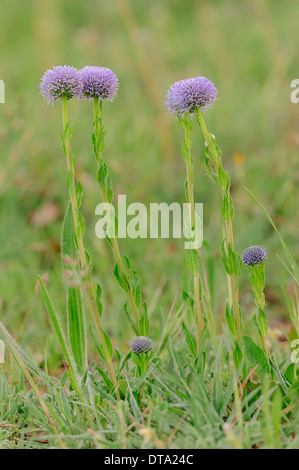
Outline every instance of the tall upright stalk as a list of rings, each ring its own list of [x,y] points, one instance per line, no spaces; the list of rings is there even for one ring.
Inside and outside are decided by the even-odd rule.
[[[182,147],[182,154],[185,161],[187,174],[186,193],[186,197],[190,207],[190,233],[194,239],[194,249],[191,244],[191,249],[186,249],[186,261],[189,269],[193,276],[194,311],[197,334],[197,354],[200,350],[204,325],[203,317],[201,313],[201,283],[199,273],[199,254],[197,250],[199,238],[198,237],[200,228],[197,228],[193,189],[193,163],[191,155],[191,117],[202,107],[211,106],[216,99],[217,91],[213,83],[204,77],[200,76],[178,81],[171,85],[166,96],[166,104],[171,112],[177,116],[181,125],[184,127],[185,135]]]
[[[69,188],[69,195],[73,217],[76,244],[78,248],[80,267],[82,273],[86,272],[87,273],[84,279],[84,289],[85,297],[89,306],[99,339],[102,346],[109,373],[114,386],[116,395],[118,399],[120,398],[117,379],[114,370],[111,357],[107,345],[101,319],[94,293],[94,289],[91,276],[89,263],[84,246],[83,238],[85,226],[82,214],[80,212],[77,197],[75,175],[75,170],[76,160],[71,150],[70,140],[72,131],[68,120],[67,111],[67,98],[63,97],[62,115],[63,121],[63,134],[62,136],[63,148],[67,164],[67,184]]]
[[[244,265],[246,265],[249,270],[248,280],[249,280],[254,296],[254,300],[259,312],[258,316],[254,317],[258,330],[263,349],[267,357],[269,358],[269,351],[267,343],[268,321],[264,311],[265,303],[265,299],[264,290],[266,285],[265,266],[264,260],[266,259],[266,251],[261,246],[255,245],[249,247],[242,252],[242,261]]]
[[[184,139],[182,147],[182,154],[185,162],[187,179],[186,196],[190,211],[190,225],[191,229],[190,232],[196,240],[196,218],[194,198],[194,183],[193,162],[191,152],[191,122],[189,113],[185,113],[184,117],[180,117],[179,120],[184,129]],[[187,265],[192,273],[193,279],[194,307],[195,320],[197,336],[197,354],[199,352],[202,341],[202,335],[204,324],[201,309],[201,283],[199,273],[199,259],[197,249],[188,249],[186,255]]]
[[[98,98],[94,98],[94,105],[93,109],[94,113],[94,132],[93,137],[94,149],[94,153],[97,163],[98,177],[102,198],[104,203],[110,204],[113,198],[112,187],[112,183],[108,172],[108,168],[103,159],[103,151],[105,146],[104,139],[106,132],[103,123],[103,102]],[[107,239],[112,250],[117,269],[115,273],[119,279],[123,280],[120,283],[125,290],[128,301],[135,323],[137,333],[140,334],[140,314],[134,294],[132,283],[129,276],[127,275],[121,255],[117,238],[115,236]]]
[[[230,192],[230,179],[228,173],[224,171],[221,156],[221,151],[217,144],[213,135],[208,130],[205,123],[201,109],[197,107],[197,119],[205,139],[206,145],[206,160],[205,160],[207,171],[210,177],[216,182],[220,189],[222,197],[222,216],[225,224],[226,240],[226,254],[223,246],[222,255],[224,264],[229,276],[230,287],[232,299],[232,305],[234,316],[236,322],[237,338],[238,342],[242,335],[242,331],[241,318],[239,306],[239,295],[238,286],[240,263],[238,257],[235,252],[233,227],[234,207],[233,201]]]

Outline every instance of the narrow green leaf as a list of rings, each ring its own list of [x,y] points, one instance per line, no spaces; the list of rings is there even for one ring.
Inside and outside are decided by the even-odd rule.
[[[54,330],[59,341],[63,352],[68,363],[70,364],[71,360],[68,348],[66,339],[64,335],[60,320],[56,312],[52,302],[50,298],[46,288],[40,276],[39,281],[41,290],[46,308],[50,317]]]
[[[222,407],[223,403],[223,393],[222,370],[222,348],[221,341],[220,341],[218,346],[215,360],[215,364],[213,384],[213,400],[216,411],[219,413]]]
[[[182,323],[182,327],[186,342],[189,349],[194,358],[198,357],[197,356],[197,344],[196,339],[192,332],[188,329],[184,322]]]
[[[67,256],[74,259],[76,255],[76,248],[74,240],[74,227],[73,222],[72,207],[69,201],[66,211],[63,223],[61,235],[61,250],[63,257]],[[64,264],[64,270],[66,267]]]
[[[257,321],[258,326],[261,336],[265,338],[267,336],[268,328],[268,323],[266,315],[262,309],[260,307],[259,309],[259,313]]]
[[[282,397],[279,387],[275,392],[272,399],[272,411],[271,409],[272,420],[274,435],[274,446],[272,446],[276,449],[280,449],[280,432],[281,428],[282,406]]]
[[[183,290],[182,294],[182,298],[184,302],[187,306],[193,310],[194,301],[192,297],[185,291]]]
[[[83,238],[85,231],[85,222],[83,217],[80,211],[78,209],[78,224],[76,228],[76,234],[79,239],[82,238]]]
[[[235,343],[235,347],[233,353],[233,360],[236,370],[238,369],[241,363],[243,356],[241,349],[238,343],[236,341]]]
[[[149,336],[150,328],[150,326],[147,313],[147,309],[146,308],[142,316],[141,317],[139,324],[140,328],[140,334],[147,337]]]
[[[111,360],[112,360],[113,356],[113,349],[111,341],[108,335],[103,328],[102,331],[106,345],[108,353],[108,358],[105,358]]]
[[[271,371],[269,363],[267,358],[264,352],[253,340],[250,336],[242,336],[242,342],[244,346],[246,356],[252,367],[258,366],[257,372],[262,378],[267,376]]]
[[[87,347],[86,342],[85,319],[84,305],[80,288],[74,287],[68,287],[67,309],[68,319],[68,330],[70,343],[73,356],[77,366],[78,372],[83,375],[87,367]]]
[[[293,384],[295,381],[297,377],[296,376],[296,364],[292,363],[287,367],[287,368],[284,375],[290,384]]]
[[[103,306],[101,300],[102,290],[99,284],[97,284],[96,297],[96,301],[98,310],[100,317],[102,316]]]
[[[130,287],[127,280],[124,276],[120,274],[119,269],[119,267],[117,263],[115,265],[114,274],[117,281],[121,287],[125,292],[129,292],[130,288]]]
[[[133,393],[132,389],[129,382],[128,378],[127,377],[127,382],[129,394],[129,399],[132,412],[135,418],[139,423],[143,423],[143,416],[140,410],[136,400]]]
[[[229,306],[227,303],[226,307],[226,311],[225,316],[228,327],[231,333],[232,333],[234,337],[237,337],[237,329],[236,322],[234,317],[230,312]]]
[[[85,313],[80,280],[75,283],[79,286],[67,286],[67,319],[69,339],[73,357],[80,375],[84,374],[87,367],[87,351],[86,324]],[[76,249],[74,241],[74,229],[71,205],[69,204],[66,212],[62,229],[61,243],[62,249],[62,257],[68,256],[74,258],[76,253]],[[74,269],[74,277],[78,277],[78,272]]]
[[[83,188],[81,182],[78,182],[76,190],[77,203],[78,209],[82,206],[81,205],[84,193],[83,192]]]
[[[97,370],[101,376],[102,376],[107,387],[110,393],[112,393],[114,389],[113,383],[111,381],[105,372],[99,367],[98,366]]]
[[[199,269],[199,258],[197,250],[193,249],[187,249],[186,252],[186,262],[188,267],[190,271],[194,274],[198,273]]]

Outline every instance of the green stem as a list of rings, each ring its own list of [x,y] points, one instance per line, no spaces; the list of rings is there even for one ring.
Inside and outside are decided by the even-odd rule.
[[[124,278],[129,288],[126,293],[131,310],[134,317],[135,322],[137,331],[140,335],[140,316],[138,308],[135,299],[131,282],[126,273],[120,252],[118,241],[116,237],[110,239],[111,241],[111,246],[114,258],[119,268],[120,275]],[[97,131],[100,135],[102,127],[100,125],[103,114],[103,110],[102,101],[95,97],[94,102],[94,120]],[[96,157],[98,171],[100,168],[100,164],[103,159],[102,152],[98,151]],[[104,190],[101,190],[102,198],[105,203],[109,203],[108,193]]]
[[[96,300],[94,294],[94,289],[90,275],[84,279],[84,293],[91,311],[93,320],[95,324],[98,336],[104,352],[109,373],[114,386],[117,399],[121,399],[118,388],[118,383],[113,366],[112,362],[109,358],[109,354],[105,339],[102,331],[103,329],[101,318],[98,311]],[[70,186],[69,193],[77,241],[80,265],[82,271],[86,268],[87,260],[84,246],[83,237],[76,233],[76,228],[78,225],[78,206],[76,192],[76,188],[74,166],[71,159],[72,157],[71,152],[70,139],[65,139],[65,152],[67,164],[67,168],[71,177],[69,182]],[[63,130],[65,130],[68,122],[67,109],[67,98],[63,97],[63,111],[62,115],[63,119]]]
[[[241,323],[239,307],[239,292],[237,275],[235,274],[229,276],[231,285],[232,300],[233,306],[233,310],[236,322],[237,329],[238,335],[238,340],[240,340],[242,335],[241,328]],[[234,251],[234,239],[232,221],[231,217],[227,225],[226,223],[227,230],[226,230],[228,241],[230,244],[233,251]]]
[[[229,279],[231,291],[232,299],[232,303],[234,315],[236,321],[238,341],[239,341],[242,335],[241,326],[241,321],[239,307],[239,296],[238,281],[238,277],[235,273],[234,275],[229,275]],[[198,108],[197,113],[198,120],[205,139],[207,145],[214,159],[215,173],[218,174],[220,164],[222,165],[219,155],[213,153],[213,145],[211,139],[210,134],[207,128],[200,108]],[[232,250],[234,251],[234,236],[233,231],[232,218],[230,214],[228,222],[225,223],[225,226],[227,242],[231,245]],[[229,187],[225,190],[220,187],[222,198],[223,200],[225,193],[225,191],[229,191]]]
[[[265,302],[265,298],[264,291],[266,284],[265,271],[265,267],[264,262],[258,264],[254,264],[250,269],[249,277],[248,278],[253,291],[254,299],[256,305],[259,311],[258,320],[258,325],[259,333],[263,349],[267,357],[269,358],[269,351],[267,343],[267,336],[268,324],[266,316],[264,312]]]
[[[269,359],[270,355],[268,346],[267,341],[267,335],[261,335],[262,346],[265,353],[268,359]],[[265,297],[263,291],[262,289],[257,302],[258,309],[259,307],[263,312],[263,310],[265,306]]]
[[[184,124],[185,138],[185,157],[187,180],[187,188],[188,202],[190,206],[191,233],[195,233],[196,224],[195,223],[195,215],[194,192],[194,180],[192,159],[191,152],[191,125],[189,121],[188,124]],[[197,333],[197,353],[199,353],[202,341],[203,321],[201,310],[200,295],[200,280],[199,271],[193,274],[194,305],[195,321]],[[190,118],[187,112],[184,118],[189,120]]]
[[[202,265],[202,270],[204,283],[204,287],[203,292],[205,293],[204,298],[204,300],[206,308],[206,312],[210,329],[210,333],[215,346],[216,348],[217,346],[217,337],[215,324],[212,306],[211,301],[211,297],[209,289],[209,285],[207,277],[207,273],[206,268],[204,262],[202,262],[201,267]]]
[[[69,180],[70,187],[69,190],[69,194],[72,210],[74,223],[75,233],[79,223],[78,212],[78,208],[76,192],[76,186],[75,179],[74,166],[72,163],[70,140],[66,138],[65,143],[65,153],[67,165],[67,169],[71,177]],[[86,266],[86,255],[85,251],[82,237],[77,237],[77,241],[80,261],[82,271]],[[67,99],[65,96],[63,99],[63,130],[65,130],[68,122],[67,111]]]

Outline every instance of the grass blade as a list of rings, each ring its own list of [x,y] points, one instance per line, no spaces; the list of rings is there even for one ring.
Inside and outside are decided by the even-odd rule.
[[[288,265],[288,270],[294,279],[298,286],[299,286],[299,269],[290,251],[280,233],[273,220],[268,212],[262,204],[253,194],[249,189],[245,187],[246,190],[258,205],[261,209],[277,234],[279,238],[285,253],[289,266]]]

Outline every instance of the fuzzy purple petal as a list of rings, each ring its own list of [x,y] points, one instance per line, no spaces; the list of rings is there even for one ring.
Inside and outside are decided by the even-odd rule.
[[[114,97],[116,96],[119,85],[118,79],[114,72],[110,69],[105,67],[91,66],[87,66],[79,71],[79,75],[83,85],[82,97],[87,99],[98,98],[102,100],[113,101]]]
[[[147,337],[143,336],[139,336],[134,339],[131,345],[131,349],[133,353],[139,354],[143,352],[150,351],[148,350],[152,349],[153,344],[151,339]]]
[[[246,266],[257,264],[259,264],[266,259],[266,252],[262,247],[255,245],[257,246],[252,246],[244,250],[242,254],[242,260],[243,264],[248,265]]]
[[[166,96],[166,104],[172,113],[179,115],[187,112],[194,113],[197,108],[206,109],[212,106],[215,100],[216,100],[217,90],[212,82],[206,78],[201,76],[191,78],[179,81],[173,84],[169,89]]]
[[[79,75],[78,70],[74,67],[64,65],[66,66],[58,66],[54,67],[46,72],[43,76],[40,83],[40,91],[42,95],[48,104],[57,101],[61,101],[65,97],[69,100],[73,98],[78,98],[81,96],[83,87]]]

